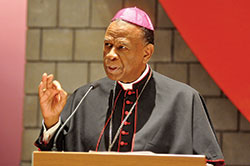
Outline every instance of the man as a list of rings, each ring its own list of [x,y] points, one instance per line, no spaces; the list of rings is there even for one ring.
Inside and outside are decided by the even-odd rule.
[[[223,157],[207,113],[204,102],[199,93],[187,85],[173,80],[153,71],[147,63],[154,52],[154,29],[150,19],[145,12],[137,8],[127,8],[119,11],[113,19],[106,31],[104,39],[103,58],[104,68],[108,78],[104,78],[93,83],[95,87],[86,97],[76,113],[66,125],[56,141],[56,146],[58,150],[73,151],[87,151],[91,150],[102,151],[116,151],[120,152],[129,151],[151,151],[157,153],[188,154],[204,154],[207,158],[207,162],[219,165],[223,165],[224,162]],[[53,75],[43,74],[42,81],[39,86],[39,93],[41,109],[44,120],[44,126],[38,139],[35,144],[42,150],[51,150],[54,139],[60,125],[62,125],[76,107],[91,85],[86,85],[76,90],[67,101],[67,95],[58,82],[53,80]]]

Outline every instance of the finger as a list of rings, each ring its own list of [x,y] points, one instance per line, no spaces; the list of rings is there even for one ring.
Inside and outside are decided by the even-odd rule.
[[[47,89],[51,89],[52,87],[52,82],[54,77],[53,74],[50,74],[47,78],[47,84],[46,85]]]
[[[46,101],[46,102],[51,103],[53,101],[57,94],[59,94],[59,91],[55,90],[46,90],[46,91],[42,97],[40,99],[40,103],[42,103]]]
[[[53,83],[51,79],[53,79],[53,75],[49,75],[47,81],[47,85],[50,84],[51,84],[48,89],[48,85],[46,90],[45,92],[43,88],[40,89],[40,90],[41,93],[39,93],[43,95],[41,95],[40,96],[40,100],[42,104],[45,101],[52,102],[50,101],[54,100],[55,97],[56,101],[59,101],[60,100],[60,96],[58,96],[59,92],[59,91],[61,88],[61,86],[59,82],[57,81],[53,81]],[[41,98],[42,96],[44,97],[42,98]],[[43,94],[42,92],[43,90]],[[52,83],[49,83],[50,82]]]
[[[46,90],[47,75],[47,73],[43,73],[42,78],[42,80],[39,85],[39,89],[38,87],[39,90],[38,90],[40,98],[45,92]]]
[[[53,88],[58,91],[57,97],[56,95],[57,102],[60,102],[61,98],[61,96],[60,92],[62,89],[60,83],[56,80],[54,80],[53,83]]]
[[[63,89],[59,91],[61,92],[59,93],[61,98],[60,99],[60,103],[62,106],[63,108],[66,103],[67,99],[67,94]]]
[[[47,73],[43,73],[42,78],[42,82],[46,82],[47,78]]]
[[[60,89],[60,94],[62,98],[62,100],[66,100],[67,98],[67,93],[62,89],[61,91]]]
[[[44,87],[46,90],[47,78],[47,73],[44,73],[42,76],[42,82],[44,86],[45,84],[45,87]]]
[[[54,80],[53,82],[53,86],[57,89],[55,90],[60,90],[58,91],[62,90],[60,83],[56,80]]]
[[[61,96],[59,92],[56,96],[57,103],[58,102],[60,102],[61,98]]]
[[[48,80],[47,80],[47,84],[52,84],[49,87],[49,88],[46,92],[44,96],[45,96],[44,99],[44,101],[46,97],[46,100],[51,101],[55,98],[57,102],[59,102],[61,97],[60,98],[60,93],[59,95],[61,88],[61,86],[59,82],[55,80],[52,82],[51,78],[53,79],[53,75],[49,75],[51,76],[48,76]],[[48,83],[49,82],[50,82],[52,83]]]
[[[41,81],[38,88],[39,97],[41,98],[44,94],[46,90],[46,88],[43,82]]]
[[[66,99],[67,98],[67,94],[62,88],[60,84],[57,80],[54,80],[53,82],[53,86],[59,93],[57,97],[57,101],[60,102],[58,101],[62,102],[61,101]]]

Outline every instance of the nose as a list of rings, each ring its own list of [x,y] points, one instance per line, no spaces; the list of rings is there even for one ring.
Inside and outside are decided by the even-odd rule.
[[[110,61],[114,61],[114,60],[118,59],[118,56],[115,51],[115,47],[112,47],[108,53],[106,54],[106,58],[110,60]]]

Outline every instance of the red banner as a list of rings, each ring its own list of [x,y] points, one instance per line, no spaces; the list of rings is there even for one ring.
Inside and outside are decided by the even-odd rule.
[[[164,9],[182,36],[193,52],[210,75],[232,102],[241,112],[250,122],[250,0],[211,0],[207,1],[195,0],[159,0]]]

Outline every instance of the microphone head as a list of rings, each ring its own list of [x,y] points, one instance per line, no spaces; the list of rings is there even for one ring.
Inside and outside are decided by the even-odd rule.
[[[89,86],[93,88],[91,89],[94,89],[100,85],[96,82],[93,83]]]

